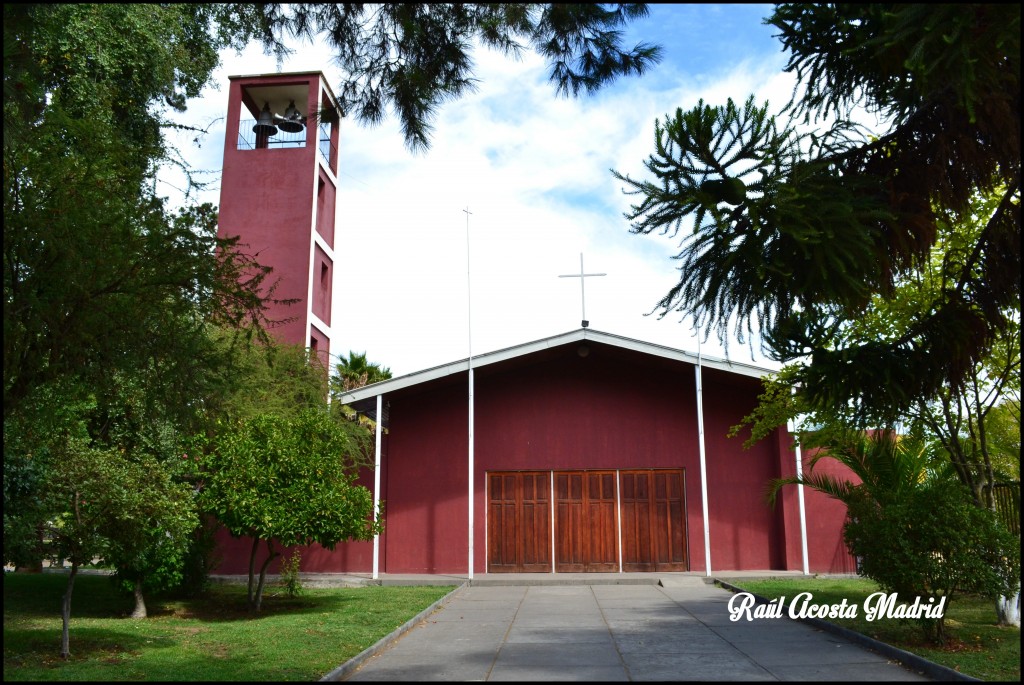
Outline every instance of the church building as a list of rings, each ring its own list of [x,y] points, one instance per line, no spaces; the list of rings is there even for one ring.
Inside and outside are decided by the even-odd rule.
[[[382,506],[386,530],[372,542],[341,543],[332,552],[315,545],[302,551],[302,571],[368,574],[448,574],[472,577],[484,573],[644,572],[778,570],[830,573],[856,572],[840,534],[846,507],[816,492],[786,487],[773,508],[764,499],[770,479],[795,474],[798,454],[785,427],[748,449],[728,431],[755,407],[765,369],[647,343],[585,328],[440,366],[349,391],[341,400],[377,421],[375,468],[360,475]],[[251,540],[227,540],[221,573],[245,573]]]

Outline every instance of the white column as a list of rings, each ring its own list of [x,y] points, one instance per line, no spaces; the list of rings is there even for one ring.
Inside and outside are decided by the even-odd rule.
[[[809,575],[809,560],[804,493],[804,487],[802,483],[798,483],[798,498],[801,538],[803,571],[804,575]],[[802,453],[799,438],[796,434],[794,423],[789,422],[787,428],[793,433],[796,442],[795,447],[795,456],[796,474],[797,478],[802,480],[803,475],[802,470]]]
[[[373,505],[374,517],[378,516],[380,501],[380,477],[382,454],[383,408],[383,395],[378,395],[376,405],[375,450],[374,483],[373,492]],[[373,550],[372,579],[379,579],[379,552],[380,534],[374,535]]]
[[[702,503],[705,561],[706,561],[706,576],[710,577],[712,572],[711,561],[709,523],[708,491],[707,487],[706,460],[702,403],[702,382],[700,353],[698,351],[698,364],[695,366],[699,448]]]
[[[471,581],[474,576],[474,445],[474,373],[470,362],[469,374],[468,437],[468,561],[468,577]]]
[[[550,505],[551,555],[551,572],[556,573],[555,561],[556,549],[555,544],[555,495],[553,469],[549,474],[550,484],[549,497]]]
[[[619,573],[623,573],[622,546],[622,524],[621,519],[622,515],[621,504],[621,483],[620,470],[616,469],[616,503],[617,525]]]

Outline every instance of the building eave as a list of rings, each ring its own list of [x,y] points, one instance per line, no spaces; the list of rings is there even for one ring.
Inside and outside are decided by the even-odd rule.
[[[689,352],[587,328],[581,328],[566,333],[474,356],[362,387],[341,394],[339,401],[347,405],[361,402],[371,398],[467,371],[471,364],[474,369],[483,367],[559,346],[587,341],[604,344],[662,358],[697,365],[699,355]],[[700,361],[702,367],[719,370],[756,378],[762,378],[776,372],[771,369],[701,354]]]

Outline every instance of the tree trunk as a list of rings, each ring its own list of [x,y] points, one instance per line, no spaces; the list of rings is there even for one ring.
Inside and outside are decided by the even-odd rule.
[[[133,584],[134,586],[133,591],[135,603],[134,609],[130,617],[134,619],[143,619],[147,618],[147,609],[144,601],[144,597],[142,587],[142,578],[140,577],[135,580]]]
[[[251,550],[248,576],[247,599],[250,608],[253,607],[255,595],[255,564],[259,541],[257,537],[253,536],[253,544]]]
[[[61,611],[62,617],[62,628],[60,656],[64,659],[70,658],[69,639],[69,626],[72,594],[74,582],[78,571],[78,562],[73,559],[65,593],[62,599]]]
[[[1003,596],[998,598],[996,602],[996,608],[999,625],[1006,625],[1020,627],[1020,587],[1013,596]]]
[[[261,606],[262,596],[265,584],[267,570],[273,559],[280,555],[279,553],[273,550],[272,543],[268,540],[267,544],[268,548],[268,556],[261,567],[259,578],[259,582],[253,607],[256,612],[260,612]]]

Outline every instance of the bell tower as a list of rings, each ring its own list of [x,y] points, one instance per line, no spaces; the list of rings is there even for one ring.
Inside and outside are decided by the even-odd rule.
[[[304,345],[317,352],[327,369],[333,332],[331,311],[334,274],[334,246],[340,110],[322,72],[308,72],[229,77],[228,109],[221,186],[218,234],[222,237],[238,236],[240,248],[274,270],[267,281],[278,284],[274,299],[295,300],[295,304],[274,306],[268,314],[271,319],[286,321],[270,331],[279,341]]]

